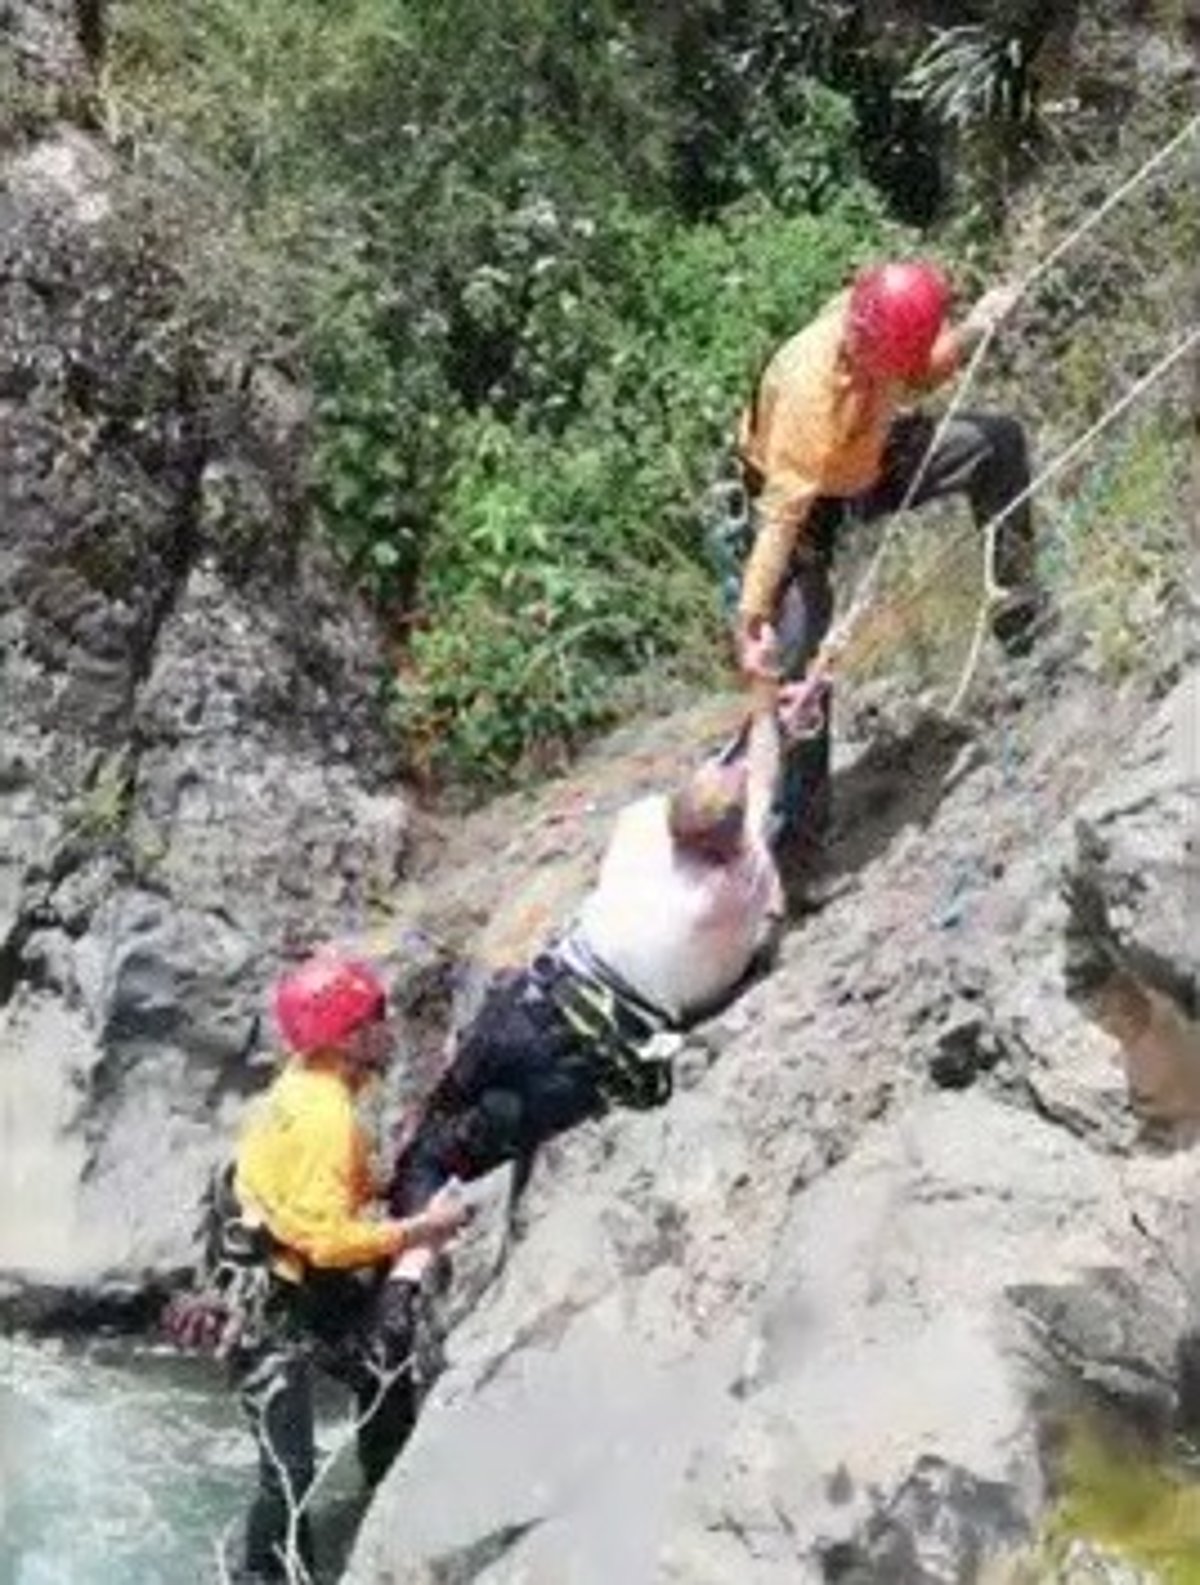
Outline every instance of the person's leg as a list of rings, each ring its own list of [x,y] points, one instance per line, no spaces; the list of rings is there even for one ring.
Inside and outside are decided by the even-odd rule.
[[[1031,478],[1028,444],[1023,426],[1011,415],[971,412],[954,416],[938,437],[938,423],[926,414],[903,415],[893,423],[880,482],[854,503],[855,513],[866,521],[898,510],[905,502],[914,507],[956,494],[967,495],[976,525],[982,529],[994,518],[1006,513],[997,530],[992,574],[995,581],[1012,595],[996,612],[993,622],[994,635],[1009,651],[1018,652],[1027,644],[1028,629],[1042,606],[1036,587],[1034,524],[1029,498],[1021,499]]]
[[[507,1163],[528,1164],[540,1143],[604,1109],[587,1056],[542,987],[540,959],[533,968],[506,977],[493,987],[460,1038],[456,1054],[394,1166],[388,1197],[392,1215],[413,1215],[449,1180],[472,1181]],[[381,1290],[377,1321],[379,1353],[388,1364],[412,1355],[421,1275],[403,1271],[403,1258]],[[403,1429],[404,1401],[399,1397],[393,1406],[396,1416],[379,1427],[380,1450],[372,1449],[364,1459],[391,1461],[389,1424]]]
[[[806,525],[804,550],[793,559],[789,581],[781,597],[777,618],[783,673],[789,680],[803,677],[828,634],[835,608],[831,572],[835,537],[842,514],[841,503],[825,499],[817,503]],[[806,857],[823,843],[831,820],[831,723],[832,699],[829,691],[822,702],[822,729],[796,743],[786,754],[777,806],[776,846]]]
[[[377,1485],[403,1447],[415,1424],[419,1396],[411,1353],[419,1282],[390,1276],[378,1268],[369,1276],[330,1273],[321,1301],[314,1365],[343,1383],[352,1392],[357,1409],[355,1433],[359,1462],[368,1488]]]
[[[417,1389],[409,1349],[397,1355],[385,1351],[378,1358],[381,1367],[373,1379],[361,1380],[354,1386],[358,1412],[357,1453],[364,1478],[369,1488],[378,1485],[406,1443],[415,1425],[417,1414]],[[402,1314],[393,1307],[386,1316],[386,1336],[391,1344],[402,1336],[411,1342],[416,1319],[412,1309],[406,1306]],[[393,1282],[384,1285],[393,1299],[401,1293],[415,1305],[419,1301],[416,1284],[406,1282]],[[368,1341],[365,1351],[369,1359],[375,1354]]]
[[[258,1489],[247,1520],[244,1554],[246,1577],[253,1582],[295,1579],[297,1563],[310,1570],[312,1563],[310,1521],[302,1507],[315,1472],[314,1416],[310,1368],[306,1359],[294,1348],[267,1345],[248,1362],[238,1381],[241,1398],[258,1448]]]
[[[543,989],[536,966],[504,980],[489,993],[469,1027],[464,1031],[451,1067],[435,1092],[413,1136],[395,1165],[389,1198],[394,1215],[412,1214],[452,1177],[469,1182],[535,1149],[540,1143],[603,1109],[585,1053]]]

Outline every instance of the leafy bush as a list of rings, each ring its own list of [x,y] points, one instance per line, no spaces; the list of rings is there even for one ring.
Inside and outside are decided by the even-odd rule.
[[[881,231],[880,216],[857,194],[833,215],[787,219],[767,209],[746,210],[707,226],[652,226],[635,214],[610,216],[606,246],[625,248],[625,275],[577,309],[590,365],[578,369],[579,393],[568,412],[520,403],[515,421],[486,412],[459,427],[458,457],[424,551],[419,622],[395,696],[395,717],[424,767],[499,778],[515,763],[572,745],[582,733],[614,717],[640,675],[669,673],[699,682],[713,680],[726,654],[713,577],[701,543],[695,502],[766,350],[819,306]],[[527,354],[536,361],[544,326],[557,329],[557,314],[527,322]]]
[[[123,0],[116,13],[111,99],[112,119],[142,145],[173,133],[175,166],[219,185],[236,226],[196,252],[196,272],[239,299],[238,247],[274,262],[277,299],[262,316],[264,340],[280,335],[300,346],[315,390],[313,492],[321,524],[406,645],[393,716],[417,765],[490,780],[562,751],[616,712],[651,671],[708,680],[725,654],[714,584],[701,549],[694,505],[765,355],[888,236],[880,202],[857,177],[854,107],[812,74],[822,30],[773,0],[674,23],[604,0],[582,12],[546,1],[351,0],[332,8],[312,0]],[[691,170],[697,117],[716,137],[707,178]]]

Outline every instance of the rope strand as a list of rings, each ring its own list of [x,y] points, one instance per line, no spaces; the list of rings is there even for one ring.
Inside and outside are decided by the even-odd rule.
[[[885,609],[879,612],[877,633],[871,631],[872,607],[861,611],[853,629],[839,643],[837,658],[847,657],[856,664],[874,657],[886,648],[898,613],[902,620],[919,608],[929,587],[952,571],[963,556],[975,553],[979,528],[970,522],[948,532],[920,570],[915,587],[907,594],[890,597]],[[1004,593],[989,576],[996,529],[1007,515],[1035,491],[1069,465],[1099,437],[1200,340],[1200,326],[1195,327],[1147,371],[1082,434],[1044,468],[1023,493],[982,527],[986,542],[988,591],[998,596]]]
[[[966,665],[948,708],[951,715],[957,714],[969,690],[982,648],[982,641],[989,615],[1006,592],[995,583],[993,571],[997,532],[1001,524],[1041,486],[1065,467],[1138,400],[1149,387],[1178,362],[1200,341],[1200,326],[1195,326],[1091,426],[1062,452],[1021,492],[985,525],[985,591],[977,619],[976,630]]]
[[[979,369],[999,329],[999,322],[986,326],[951,399],[894,514],[843,618],[837,623],[813,663],[813,670],[829,670],[875,599],[884,559],[899,530],[899,521],[910,506],[924,478],[930,460],[964,402]],[[1061,239],[1016,285],[1013,306],[1086,235],[1200,129],[1200,113],[1150,156],[1099,205]]]

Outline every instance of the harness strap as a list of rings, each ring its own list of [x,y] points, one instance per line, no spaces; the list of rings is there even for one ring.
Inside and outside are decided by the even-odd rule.
[[[553,950],[566,968],[580,979],[603,987],[617,998],[628,1014],[636,1018],[653,1034],[672,1024],[673,1020],[670,1014],[636,990],[596,954],[578,929],[572,929],[555,944]]]
[[[673,1087],[671,1059],[654,1053],[658,1039],[672,1027],[667,1014],[641,997],[593,954],[576,931],[551,947],[543,956],[542,988],[569,1027],[588,1045],[596,1063],[599,1089],[608,1102],[637,1110],[650,1109],[668,1101]]]

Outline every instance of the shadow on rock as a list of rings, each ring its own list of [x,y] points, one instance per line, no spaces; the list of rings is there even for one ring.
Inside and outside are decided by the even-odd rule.
[[[540,1521],[535,1520],[503,1526],[467,1546],[434,1560],[432,1564],[431,1585],[471,1585],[521,1541]]]
[[[833,778],[834,828],[824,865],[824,874],[832,881],[855,874],[884,852],[904,828],[926,826],[953,785],[951,773],[971,735],[965,728],[931,712],[919,716],[910,730],[900,735],[889,735],[871,742],[853,763]]]
[[[827,1548],[821,1559],[824,1578],[831,1585],[937,1585],[948,1580],[976,1580],[986,1557],[1028,1541],[1029,1529],[1014,1492],[1005,1485],[984,1480],[935,1457],[923,1457],[893,1499],[870,1520],[860,1539]]]

